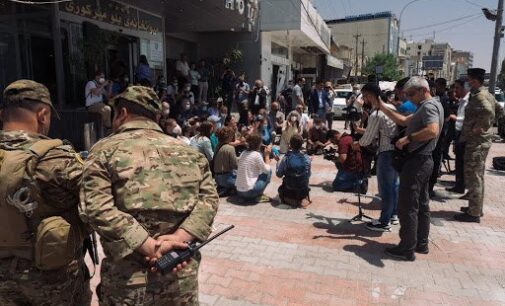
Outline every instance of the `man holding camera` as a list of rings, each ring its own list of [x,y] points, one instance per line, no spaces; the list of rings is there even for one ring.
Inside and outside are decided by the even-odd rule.
[[[363,178],[363,163],[360,149],[354,150],[352,147],[353,139],[351,135],[345,133],[341,135],[338,131],[332,130],[328,133],[330,141],[338,146],[338,157],[336,164],[338,171],[335,179],[332,185],[334,191],[341,191],[346,192],[351,191],[355,191],[359,180]]]
[[[430,224],[429,199],[429,181],[433,168],[432,153],[436,146],[444,121],[443,105],[431,96],[428,82],[423,77],[412,77],[404,86],[406,96],[419,108],[413,115],[404,116],[391,109],[384,103],[380,101],[380,110],[400,126],[406,126],[405,135],[396,142],[396,148],[400,150],[406,149],[409,155],[405,160],[400,175],[400,183],[398,203],[398,209],[400,220],[400,242],[398,246],[386,250],[386,254],[402,260],[415,261],[415,252],[426,254],[429,252],[428,245],[428,240]]]
[[[80,196],[81,200],[79,209],[81,218],[95,229],[100,236],[106,257],[101,263],[101,283],[98,289],[100,304],[107,305],[198,305],[198,269],[201,256],[197,254],[187,265],[179,266],[176,274],[162,276],[152,272],[146,264],[146,258],[151,262],[169,251],[187,247],[186,242],[205,241],[211,232],[211,226],[218,207],[218,196],[207,159],[203,155],[163,133],[157,123],[161,109],[161,104],[155,92],[150,88],[139,86],[131,86],[113,100],[114,109],[113,134],[97,143],[91,150],[84,166]]]

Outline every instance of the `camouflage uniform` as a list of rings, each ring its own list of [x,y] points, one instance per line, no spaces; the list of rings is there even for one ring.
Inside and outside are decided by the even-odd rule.
[[[61,145],[51,150],[39,159],[31,179],[37,182],[39,189],[44,192],[40,195],[43,199],[34,213],[34,217],[40,220],[48,217],[61,215],[75,228],[74,237],[75,241],[74,258],[69,265],[57,270],[42,271],[36,268],[33,261],[20,257],[8,256],[14,252],[20,253],[25,251],[10,248],[0,247],[0,305],[90,305],[91,293],[89,286],[89,275],[83,259],[82,242],[86,230],[79,218],[77,209],[79,200],[79,183],[82,173],[82,164],[71,146]],[[23,131],[0,131],[0,149],[9,151],[18,150],[26,150],[39,140],[50,138],[37,134],[33,134]],[[50,104],[49,93],[43,85],[30,81],[17,81],[7,87],[4,93],[4,103],[17,99],[8,93],[10,89],[24,90],[24,96],[16,98],[22,99],[26,98],[43,103]],[[0,206],[8,205],[4,196],[0,200]],[[2,235],[8,233],[8,229],[1,229],[0,240]],[[47,99],[40,98],[45,95]]]
[[[491,146],[493,136],[491,129],[495,115],[495,98],[489,93],[485,87],[471,91],[468,104],[465,110],[465,119],[463,125],[460,141],[466,143],[464,159],[465,169],[465,185],[468,186],[469,208],[467,213],[472,216],[477,217],[481,215],[483,208],[485,162]],[[476,127],[482,128],[485,132],[476,134],[472,131]]]
[[[144,243],[149,236],[155,238],[160,235],[173,233],[179,228],[183,229],[200,241],[206,240],[211,231],[211,225],[218,208],[218,196],[206,157],[178,141],[164,134],[156,122],[145,119],[125,123],[113,134],[97,143],[91,150],[85,165],[81,190],[81,218],[89,223],[100,235],[104,251],[107,257],[102,261],[101,282],[98,295],[101,305],[198,305],[198,289],[197,276],[200,258],[200,254],[184,269],[176,275],[163,276],[149,272],[142,255],[135,250]],[[155,93],[150,89],[134,86],[116,98],[139,104],[155,114],[161,108]]]

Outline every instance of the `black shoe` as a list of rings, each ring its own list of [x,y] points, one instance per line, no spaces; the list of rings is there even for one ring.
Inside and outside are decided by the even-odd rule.
[[[472,216],[466,213],[462,213],[454,216],[454,219],[461,222],[469,222],[480,223],[480,217],[478,217]]]
[[[461,206],[460,211],[464,213],[468,213],[469,207],[462,207]],[[481,211],[481,215],[479,216],[483,217],[484,215]]]
[[[464,188],[462,189],[463,188],[454,187],[450,188],[448,187],[447,186],[446,191],[448,191],[452,193],[464,194],[465,193],[465,189]]]
[[[469,193],[464,194],[463,196],[459,197],[459,199],[464,200],[469,200]]]
[[[415,261],[416,257],[414,253],[412,252],[406,252],[398,248],[400,247],[397,246],[395,247],[386,249],[385,252],[385,254],[395,258],[407,261]]]
[[[388,224],[384,224],[377,220],[372,220],[374,221],[369,222],[366,226],[369,230],[381,232],[390,232],[391,230],[391,226]]]
[[[427,244],[422,244],[424,245],[417,245],[416,249],[415,250],[416,253],[424,254],[428,254],[429,252],[429,248]]]

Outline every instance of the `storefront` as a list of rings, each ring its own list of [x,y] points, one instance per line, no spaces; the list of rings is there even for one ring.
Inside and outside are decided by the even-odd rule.
[[[59,109],[76,109],[84,106],[84,87],[87,81],[93,78],[96,71],[103,71],[108,79],[120,79],[134,82],[134,71],[140,55],[146,55],[153,73],[152,83],[160,75],[166,75],[165,60],[164,23],[163,17],[134,6],[127,5],[111,0],[80,0],[61,3],[57,5],[33,5],[2,2],[0,6],[0,87],[2,91],[10,82],[22,78],[32,79],[46,85],[50,90],[55,103]]]

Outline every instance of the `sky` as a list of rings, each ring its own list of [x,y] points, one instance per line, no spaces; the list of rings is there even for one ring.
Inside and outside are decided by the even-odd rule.
[[[474,57],[473,67],[480,67],[490,71],[495,23],[486,19],[482,13],[481,8],[486,7],[492,9],[497,9],[498,0],[418,0],[406,7],[400,21],[400,31],[407,40],[422,41],[427,38],[433,38],[433,31],[435,31],[435,41],[441,43],[446,42],[450,43],[453,49],[473,52]],[[411,0],[313,0],[314,5],[324,19],[333,19],[344,18],[345,16],[390,11],[398,17],[401,11]],[[500,51],[499,66],[505,54],[505,47],[502,40]],[[445,22],[450,22],[440,25],[435,25]]]

